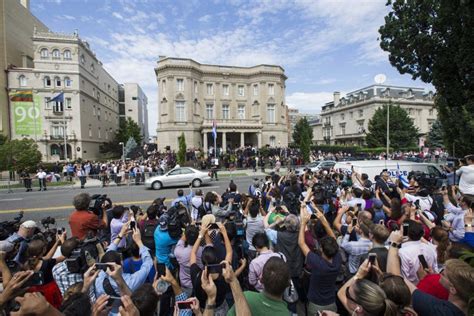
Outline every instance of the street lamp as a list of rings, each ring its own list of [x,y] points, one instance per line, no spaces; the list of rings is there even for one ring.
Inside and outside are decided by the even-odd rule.
[[[118,144],[122,146],[122,160],[125,161],[125,155],[124,144],[125,143],[121,142]]]

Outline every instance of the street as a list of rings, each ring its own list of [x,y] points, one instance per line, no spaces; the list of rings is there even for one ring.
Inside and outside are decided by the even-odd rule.
[[[143,185],[137,186],[122,186],[118,187],[114,186],[103,188],[87,188],[83,190],[75,188],[52,188],[42,192],[35,191],[31,192],[27,192],[16,190],[12,193],[0,192],[0,221],[12,220],[22,209],[25,213],[23,219],[24,220],[32,219],[38,223],[45,217],[50,216],[56,218],[56,226],[68,228],[68,219],[69,215],[73,210],[72,201],[74,196],[82,192],[86,192],[90,194],[107,194],[111,199],[113,203],[129,206],[134,204],[140,206],[145,210],[150,205],[153,200],[159,197],[166,197],[168,206],[172,199],[177,197],[176,191],[180,188],[168,188],[157,191],[145,189]],[[227,187],[230,181],[230,177],[222,177],[216,182],[211,182],[209,185],[200,187],[205,193],[212,190],[222,194]],[[239,192],[247,192],[253,177],[249,176],[235,177],[234,181],[237,185]],[[189,192],[188,188],[182,187],[187,195]]]

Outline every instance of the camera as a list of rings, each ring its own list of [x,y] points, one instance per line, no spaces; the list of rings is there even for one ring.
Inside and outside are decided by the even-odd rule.
[[[107,201],[112,206],[112,202],[109,197],[108,199],[106,194],[101,195],[100,194],[96,194],[92,195],[88,210],[93,212],[95,214],[101,218],[104,210],[102,206]]]
[[[41,219],[41,223],[45,229],[49,229],[50,224],[51,225],[54,225],[55,223],[55,218],[48,216],[48,217]]]

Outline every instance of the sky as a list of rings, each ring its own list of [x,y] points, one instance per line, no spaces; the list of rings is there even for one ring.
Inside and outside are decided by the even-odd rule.
[[[325,102],[332,101],[334,91],[345,93],[374,84],[374,76],[381,73],[387,75],[385,84],[420,87],[433,90],[432,86],[411,79],[410,75],[400,75],[388,60],[388,54],[379,48],[378,29],[384,22],[384,17],[389,11],[384,0],[240,0],[176,0],[172,1],[150,0],[31,0],[31,11],[54,32],[72,33],[77,29],[80,37],[88,42],[109,73],[120,83],[137,82],[148,96],[149,126],[150,135],[155,135],[158,109],[158,92],[154,69],[159,56],[190,58],[200,63],[242,66],[251,66],[259,64],[275,64],[283,67],[288,78],[286,82],[286,103],[304,113],[318,113]]]

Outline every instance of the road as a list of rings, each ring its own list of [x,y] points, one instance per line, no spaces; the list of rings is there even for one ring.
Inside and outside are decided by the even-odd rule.
[[[152,190],[148,190],[143,186],[124,186],[118,187],[114,186],[103,188],[87,188],[83,190],[74,188],[51,188],[47,191],[41,192],[36,191],[30,192],[26,192],[17,190],[13,193],[0,192],[0,221],[11,220],[22,210],[25,211],[24,220],[30,219],[39,222],[43,218],[50,216],[55,218],[57,227],[68,227],[67,219],[73,210],[72,201],[74,196],[82,192],[86,192],[90,194],[106,194],[111,198],[113,203],[122,204],[127,206],[135,204],[140,206],[145,209],[155,199],[159,197],[166,197],[168,202],[177,197],[176,190],[179,188],[168,188],[157,191]],[[222,194],[228,186],[230,179],[222,177],[219,181],[213,182],[206,186],[201,187],[204,193],[212,190]],[[252,182],[253,177],[249,176],[235,177],[234,181],[237,185],[239,191],[243,192],[247,192],[249,186]],[[185,187],[185,193],[190,192]]]

